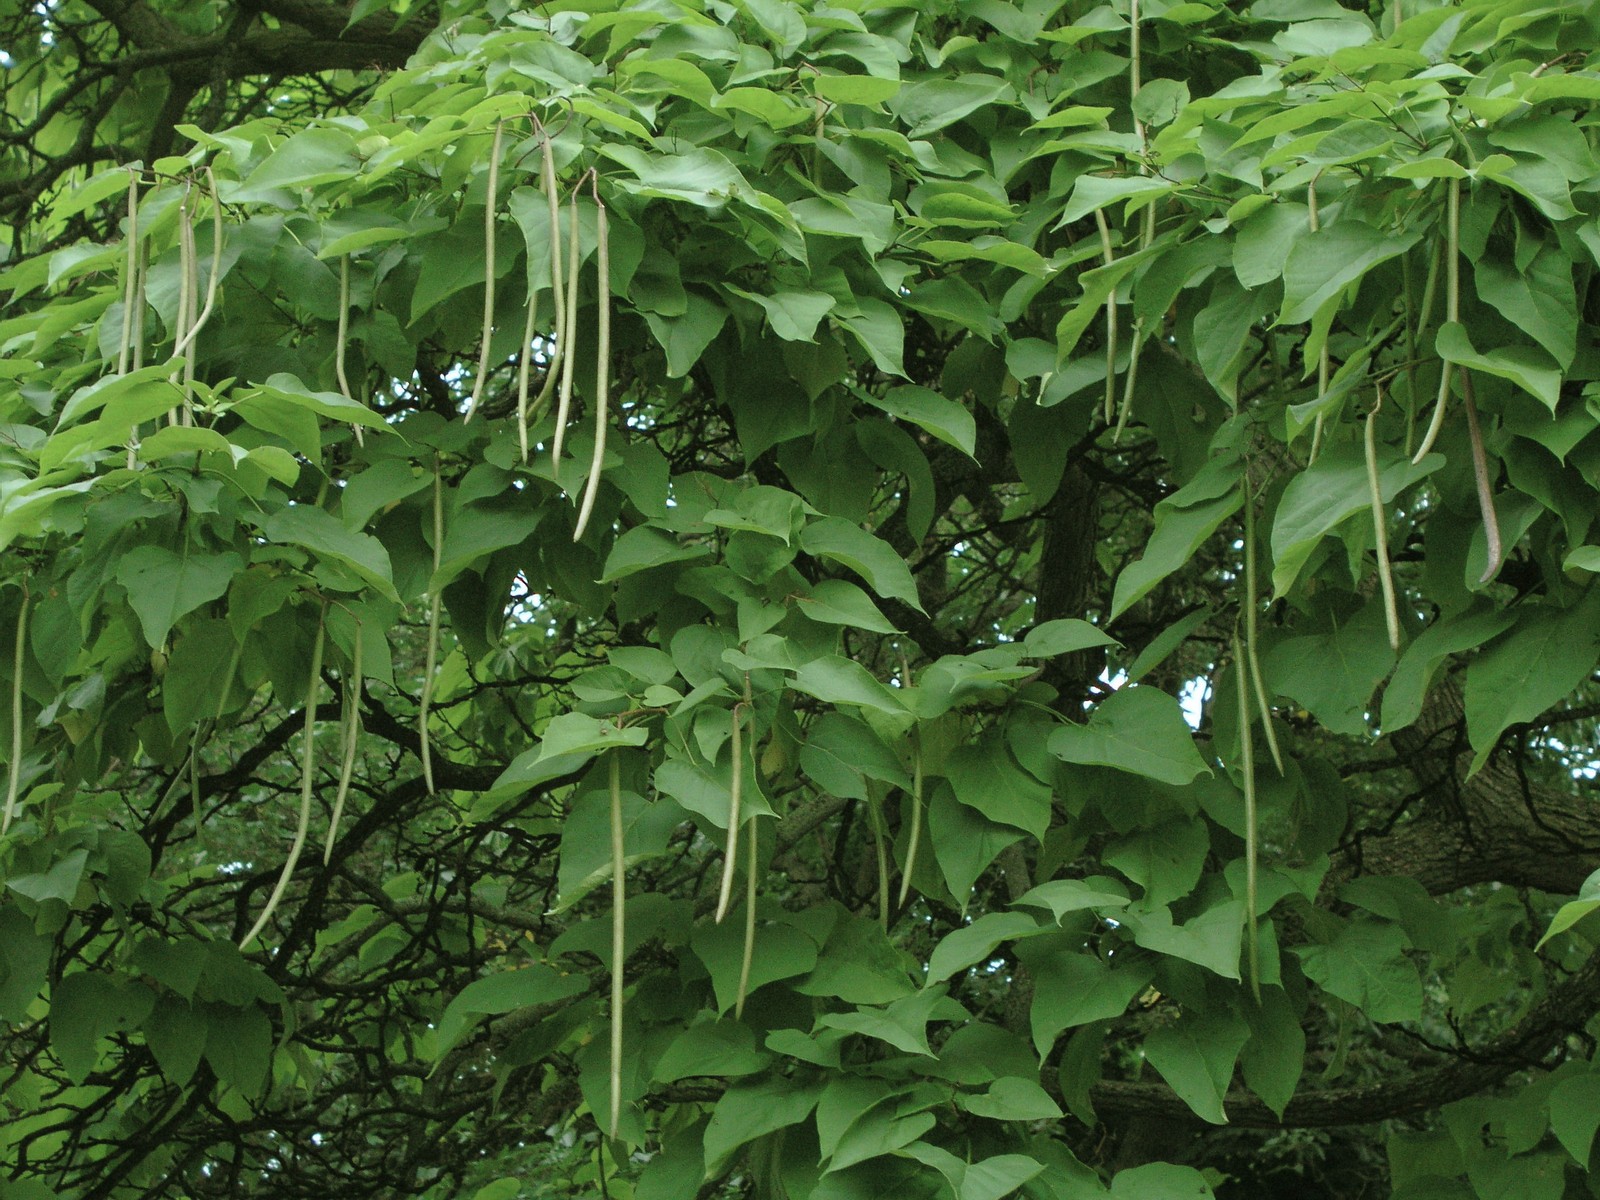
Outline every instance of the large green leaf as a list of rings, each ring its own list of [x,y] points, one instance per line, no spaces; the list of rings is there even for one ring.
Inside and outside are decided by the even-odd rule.
[[[1503,732],[1513,724],[1532,720],[1570,694],[1591,673],[1600,657],[1600,588],[1591,587],[1580,602],[1564,610],[1535,605],[1524,606],[1514,627],[1489,645],[1468,668],[1464,696],[1468,735],[1475,752],[1472,765],[1474,772],[1486,762]]]
[[[153,648],[163,646],[170,631],[179,619],[203,605],[222,596],[243,564],[239,556],[231,552],[212,554],[190,551],[180,554],[158,546],[145,545],[131,550],[117,566],[116,578],[128,591],[129,602],[138,616],[147,642]]]
[[[1101,702],[1084,725],[1069,724],[1056,729],[1049,738],[1050,753],[1068,762],[1110,767],[1170,784],[1185,784],[1210,772],[1195,747],[1191,732],[1175,699],[1158,689],[1142,685],[1121,688]]]

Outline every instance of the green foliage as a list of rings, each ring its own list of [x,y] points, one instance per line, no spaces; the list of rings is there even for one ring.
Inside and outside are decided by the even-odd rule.
[[[565,1195],[1078,1200],[1257,1195],[1277,1163],[1314,1181],[1318,1169],[1250,1131],[1424,1122],[1319,1144],[1402,1196],[1560,1196],[1590,1171],[1596,879],[1592,818],[1578,788],[1593,779],[1600,460],[1595,15],[1579,4],[1095,3],[739,3],[360,4],[310,20],[295,4],[260,8],[327,47],[408,53],[381,74],[344,60],[271,84],[216,75],[207,117],[189,76],[142,57],[161,109],[122,91],[96,116],[38,99],[124,30],[72,0],[31,17],[2,111],[36,146],[0,139],[0,191],[36,198],[0,258],[0,629],[6,630],[0,996],[8,1063],[0,1138],[18,1195]],[[195,45],[258,16],[217,3],[149,7]],[[169,151],[141,162],[119,129],[159,125]],[[1145,1125],[1206,1131],[1150,1153]]]

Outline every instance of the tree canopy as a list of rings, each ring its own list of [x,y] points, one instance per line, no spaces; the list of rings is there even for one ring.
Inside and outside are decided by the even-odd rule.
[[[547,0],[52,0],[0,17],[0,755],[7,766],[0,846],[0,1195],[20,1197],[719,1197],[950,1200],[1392,1195],[1398,1200],[1587,1196],[1600,1111],[1596,660],[1600,660],[1600,290],[1600,17],[1571,1],[843,0]]]

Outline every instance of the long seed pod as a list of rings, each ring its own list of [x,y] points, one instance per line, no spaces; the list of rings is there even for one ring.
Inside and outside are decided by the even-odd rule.
[[[223,230],[222,209],[217,192],[213,170],[208,167],[205,171],[212,214],[212,238],[211,261],[204,303],[193,317],[184,336],[175,349],[174,354],[183,354],[195,340],[210,318],[214,309],[220,279],[223,244]],[[193,234],[192,227],[189,234],[192,240]]]
[[[607,440],[610,342],[610,303],[607,210],[596,194],[597,216],[597,351],[595,392],[592,400],[595,422],[593,453],[573,535],[573,542],[580,541],[590,519],[597,496]]]
[[[1453,323],[1459,321],[1460,283],[1459,243],[1460,237],[1460,180],[1450,179],[1447,194],[1446,292],[1446,321]],[[1413,457],[1413,464],[1418,463],[1430,452],[1442,429],[1450,386],[1455,366],[1448,358],[1442,364],[1440,385],[1433,414],[1424,436]]]
[[[495,312],[496,244],[496,202],[505,123],[501,120],[496,123],[488,168],[484,239],[485,285],[480,351],[474,383],[463,420],[469,423],[482,397],[488,372]]]
[[[442,559],[443,519],[441,475],[439,457],[435,454],[432,505],[433,551],[432,563],[434,579],[430,580],[430,601],[426,655],[418,718],[420,756],[427,793],[431,796],[436,792],[432,767],[431,742],[428,725],[438,655],[441,602],[436,578]]]
[[[532,343],[537,323],[538,305],[538,289],[530,289],[527,304],[519,358],[517,393],[517,422],[519,441],[520,460],[525,466],[529,457],[529,400],[532,357]]]
[[[149,244],[147,240],[138,246],[138,267],[135,288],[132,345],[130,369],[135,372],[143,368],[145,353],[145,321],[146,291],[149,269]]]
[[[566,344],[561,353],[561,376],[556,423],[552,447],[552,478],[559,481],[561,451],[564,443],[566,426],[570,416],[573,378],[576,358],[576,339],[578,296],[578,273],[580,261],[580,245],[577,194],[575,189],[569,207],[568,261],[566,307],[561,329],[561,335]]]
[[[715,912],[715,922],[721,924],[729,908],[737,853],[741,814],[744,761],[742,726],[744,704],[740,702],[732,707],[730,738],[732,757],[728,835],[717,906]]]
[[[742,1019],[752,967],[757,924],[758,878],[758,835],[759,819],[751,818],[748,841],[744,939],[734,1012],[735,1020]]]
[[[1241,769],[1245,809],[1246,835],[1246,942],[1247,968],[1251,990],[1258,1002],[1260,998],[1260,971],[1256,913],[1258,893],[1257,870],[1257,817],[1252,726],[1248,704],[1248,695],[1241,644],[1236,631],[1233,637],[1234,672],[1236,677],[1239,725],[1241,745]]]
[[[1498,572],[1503,563],[1505,553],[1493,498],[1492,484],[1482,434],[1476,409],[1473,381],[1470,370],[1462,369],[1464,406],[1466,411],[1476,490],[1486,537],[1487,558],[1485,570],[1480,578],[1479,583],[1488,583]]]
[[[324,604],[314,641],[309,681],[306,700],[302,755],[301,807],[296,832],[285,864],[263,910],[250,930],[238,944],[244,950],[266,926],[288,886],[307,838],[313,796],[315,732],[317,706],[324,646],[326,605]]]
[[[363,685],[363,638],[360,620],[356,624],[350,673],[344,681],[341,718],[342,758],[339,780],[325,844],[323,860],[325,866],[329,863],[351,784],[361,728],[360,703]]]
[[[138,196],[139,176],[137,171],[130,170],[127,198],[127,217],[126,221],[123,307],[117,366],[117,375],[127,374],[132,351],[134,310],[138,295],[139,258],[138,251]]]
[[[135,371],[142,369],[144,356],[145,294],[146,279],[148,272],[148,244],[138,247],[138,266],[134,288],[134,310],[130,370]],[[138,466],[139,428],[137,423],[130,427],[127,449],[126,464],[130,471]]]
[[[1388,637],[1391,648],[1398,652],[1401,644],[1401,625],[1392,573],[1377,459],[1376,422],[1384,400],[1381,384],[1377,390],[1377,398],[1365,421],[1364,440],[1366,470],[1370,503],[1374,527],[1375,547],[1379,579],[1384,602]]]
[[[1244,481],[1245,491],[1244,544],[1245,606],[1245,649],[1250,673],[1271,757],[1280,775],[1284,773],[1283,759],[1272,719],[1272,710],[1260,664],[1257,619],[1259,605],[1254,522],[1254,501],[1247,473]]]
[[[1129,354],[1129,361],[1124,383],[1124,389],[1113,437],[1113,445],[1119,444],[1131,414],[1132,403],[1137,377],[1138,363],[1145,335],[1143,323],[1136,319]]]
[[[346,346],[349,330],[349,314],[351,287],[350,256],[345,253],[340,260],[339,307],[335,352],[335,376],[342,396],[349,401],[354,399],[346,373]]]
[[[924,784],[922,755],[919,741],[913,741],[913,779],[907,853],[896,905],[903,908],[906,903],[918,854],[923,816],[923,794]]]
[[[567,306],[560,244],[560,210],[552,141],[537,119],[534,126],[544,137],[540,178],[540,185],[548,205],[550,237],[549,260],[549,281],[553,298],[553,326],[554,350],[548,354],[544,379],[539,394],[530,403],[528,399],[534,334],[537,327],[538,290],[532,290],[529,297],[523,335],[518,390],[519,440],[522,463],[526,463],[529,456],[528,425],[532,413],[542,410],[554,392],[567,350],[565,327]]]
[[[619,751],[613,750],[608,764],[613,891],[611,965],[609,1134],[614,1138],[619,1134],[621,1107],[621,1069],[622,1065],[626,932],[625,846],[621,792]]]
[[[1117,333],[1116,294],[1114,286],[1106,301],[1106,358],[1105,389],[1103,419],[1108,426],[1116,417],[1116,373]],[[1095,215],[1102,251],[1103,266],[1110,267],[1115,261],[1109,226],[1102,209],[1096,209]]]
[[[178,207],[179,292],[173,328],[174,359],[178,355],[177,346],[185,343],[192,301],[194,244],[189,214],[189,192],[186,185]],[[190,400],[187,390],[181,387],[185,372],[179,367],[174,370],[172,381],[180,386],[183,410],[188,410]],[[179,409],[173,408],[167,413],[168,425],[179,424]]]
[[[13,663],[11,736],[9,774],[3,812],[0,816],[0,836],[7,831],[14,817],[20,792],[22,749],[24,726],[22,711],[23,695],[23,676],[25,664],[29,598],[27,587],[24,582],[22,601],[19,609],[15,632]]]
[[[1330,357],[1325,336],[1319,352],[1317,393],[1319,401],[1326,396],[1329,386],[1331,368]],[[1320,222],[1315,177],[1307,187],[1308,225],[1311,233],[1316,234],[1320,229]],[[1319,412],[1314,420],[1313,437],[1309,458],[1311,462],[1315,462],[1320,453],[1324,432],[1325,421],[1324,414]]]
[[[335,362],[335,376],[342,396],[348,400],[355,400],[346,372],[346,359],[349,330],[350,289],[350,255],[341,255],[338,326],[336,333]],[[351,429],[357,446],[364,445],[363,427],[358,423],[351,423]]]
[[[197,327],[200,283],[197,248],[192,219],[183,221],[180,232],[185,248],[185,257],[187,261],[187,308],[182,320],[183,334],[180,344],[187,347],[192,343]],[[192,354],[184,354],[181,368],[183,401],[180,421],[186,426],[193,425],[193,386],[196,372]]]
[[[877,884],[880,924],[886,933],[890,927],[891,909],[887,836],[882,813],[881,800],[870,789],[867,803],[872,826],[878,879]]]

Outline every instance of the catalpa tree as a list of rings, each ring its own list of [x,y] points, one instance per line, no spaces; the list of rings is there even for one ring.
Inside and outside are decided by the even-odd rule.
[[[0,212],[9,230],[0,282],[0,748],[6,765],[0,854],[0,1168],[6,1197],[401,1196],[1027,1200],[1228,1196],[1563,1197],[1592,1192],[1600,829],[1594,814],[1600,484],[1595,12],[1577,3],[1085,0],[474,2],[58,0],[1,18]]]

